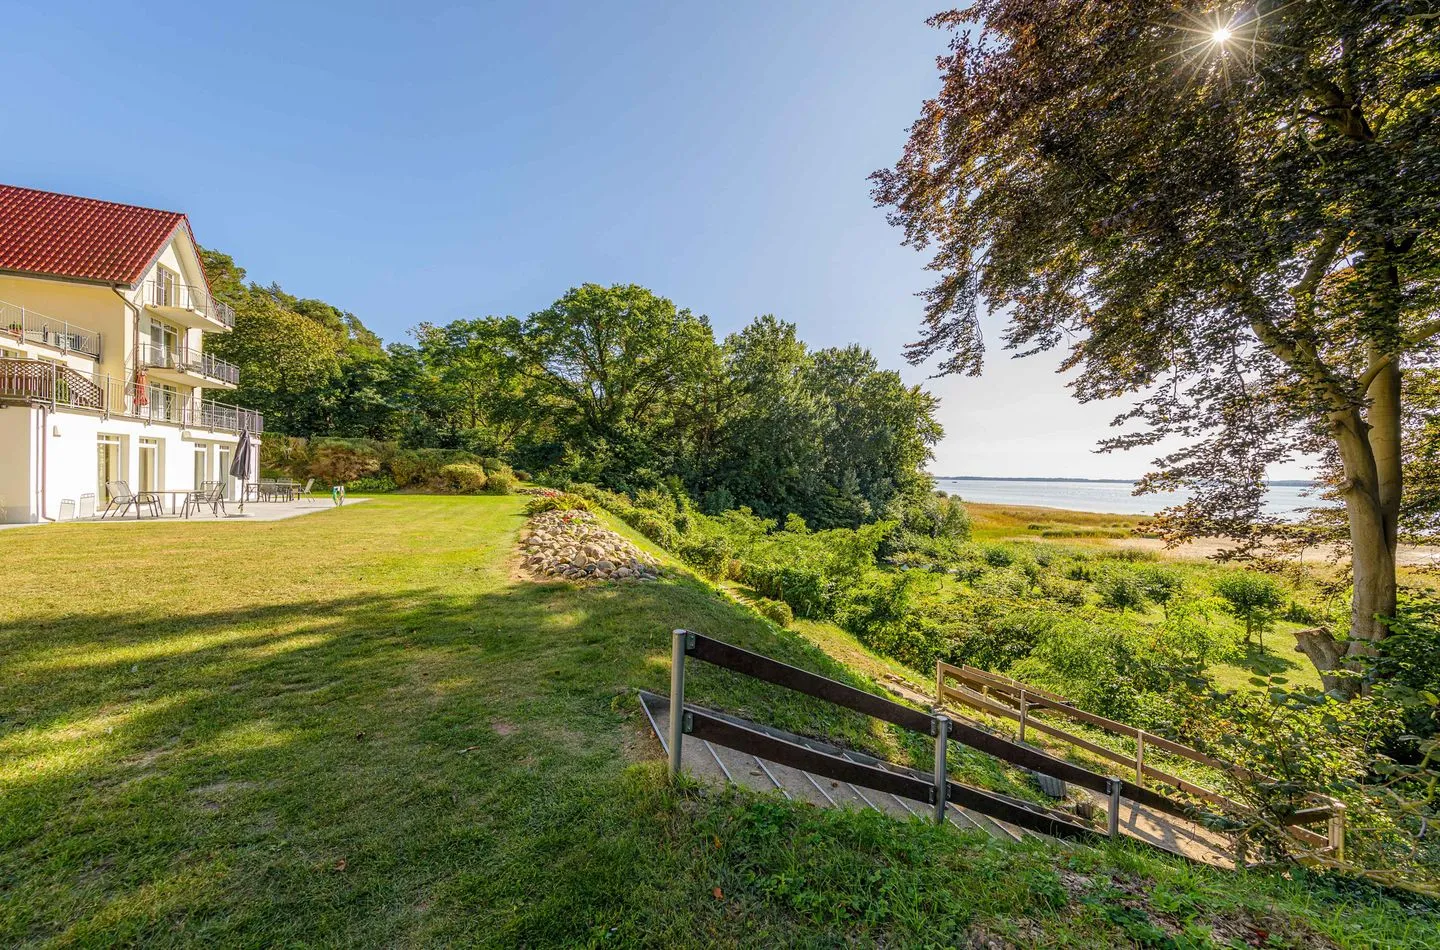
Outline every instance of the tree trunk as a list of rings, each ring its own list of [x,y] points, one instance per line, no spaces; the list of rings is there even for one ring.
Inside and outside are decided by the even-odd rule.
[[[1392,361],[1379,370],[1368,388],[1369,420],[1358,409],[1334,413],[1331,417],[1345,478],[1343,490],[1350,536],[1353,586],[1349,642],[1339,644],[1319,630],[1298,638],[1298,649],[1315,662],[1325,688],[1350,698],[1363,692],[1364,684],[1354,676],[1334,676],[1333,671],[1362,672],[1361,658],[1375,655],[1375,645],[1385,637],[1396,606],[1396,551],[1399,507],[1402,484],[1400,445],[1400,370]]]

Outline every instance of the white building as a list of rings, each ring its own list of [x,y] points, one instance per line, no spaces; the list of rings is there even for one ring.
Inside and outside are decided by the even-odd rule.
[[[198,489],[204,481],[226,479],[232,498],[238,489],[227,473],[240,429],[257,433],[264,427],[260,414],[211,399],[216,390],[233,390],[239,381],[237,368],[204,352],[204,334],[231,330],[234,312],[212,296],[187,218],[182,214],[0,185],[0,522],[33,522],[57,519],[67,499],[83,512],[92,503],[102,512],[108,500],[106,482],[125,481],[133,491]]]

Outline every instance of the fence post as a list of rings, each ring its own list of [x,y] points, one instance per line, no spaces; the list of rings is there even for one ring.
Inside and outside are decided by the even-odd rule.
[[[1331,806],[1331,814],[1328,825],[1328,842],[1329,848],[1337,861],[1344,861],[1345,825],[1345,805],[1337,800],[1333,800]]]
[[[669,775],[673,780],[680,772],[683,733],[684,681],[684,667],[687,642],[687,632],[682,629],[677,629],[672,632],[672,660],[669,735]]]
[[[935,704],[937,708],[943,706],[944,702],[944,678],[943,661],[936,660],[936,681]]]
[[[1137,785],[1144,786],[1144,765],[1145,743],[1145,734],[1143,730],[1137,730],[1136,767],[1136,777]]]
[[[950,719],[942,714],[934,718],[936,729],[934,760],[934,784],[935,792],[934,817],[937,824],[944,824],[948,781],[947,752]]]
[[[1109,797],[1108,826],[1107,835],[1113,839],[1119,836],[1119,808],[1122,783],[1118,778],[1111,777],[1107,780]]]
[[[1022,688],[1019,692],[1019,702],[1018,741],[1022,743],[1026,742],[1026,729],[1028,717],[1028,703],[1026,697],[1026,691]]]

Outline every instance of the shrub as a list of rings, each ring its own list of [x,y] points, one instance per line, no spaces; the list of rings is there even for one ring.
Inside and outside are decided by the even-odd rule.
[[[385,475],[374,476],[355,479],[347,483],[347,491],[354,493],[380,493],[396,491],[397,486],[393,479]]]
[[[591,511],[591,505],[583,498],[573,494],[561,493],[560,494],[536,496],[530,499],[525,506],[526,515],[533,515],[545,511],[555,510],[566,511],[570,510],[585,511]]]
[[[527,471],[518,469],[514,471],[514,475],[517,480],[521,482],[529,482],[533,479],[531,473]]]
[[[783,601],[768,599],[762,599],[754,606],[765,617],[781,627],[788,627],[793,623],[794,615],[791,607]]]
[[[1007,567],[1013,562],[1014,558],[1013,552],[1008,548],[1000,545],[987,545],[982,548],[982,555],[986,563],[992,567]]]
[[[487,475],[484,489],[488,494],[507,495],[513,492],[516,480],[513,474],[507,469],[493,471]]]
[[[1279,583],[1269,576],[1247,571],[1236,571],[1221,578],[1215,585],[1216,594],[1225,602],[1227,611],[1245,624],[1246,644],[1250,643],[1253,633],[1258,632],[1260,636],[1260,644],[1263,649],[1263,633],[1273,625],[1276,611],[1285,604]]]
[[[442,485],[446,490],[458,493],[475,493],[486,487],[487,479],[484,470],[480,466],[466,463],[454,463],[443,466],[439,473]]]
[[[678,551],[683,560],[694,566],[707,577],[714,580],[724,579],[734,558],[732,546],[726,538],[718,536],[699,539],[687,539],[680,544]]]
[[[312,446],[307,468],[308,474],[328,484],[345,484],[354,479],[377,472],[381,469],[378,455],[367,447],[359,447],[340,442],[324,442]]]
[[[1140,580],[1133,572],[1126,570],[1115,570],[1102,577],[1097,586],[1100,602],[1107,607],[1120,610],[1122,614],[1131,609],[1143,608],[1146,603],[1145,592]]]

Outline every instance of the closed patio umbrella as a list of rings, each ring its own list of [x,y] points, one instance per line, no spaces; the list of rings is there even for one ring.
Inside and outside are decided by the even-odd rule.
[[[246,487],[258,479],[259,452],[253,437],[247,430],[241,429],[235,453],[230,467],[229,474],[240,479],[242,483],[240,511],[243,515],[247,491]]]

